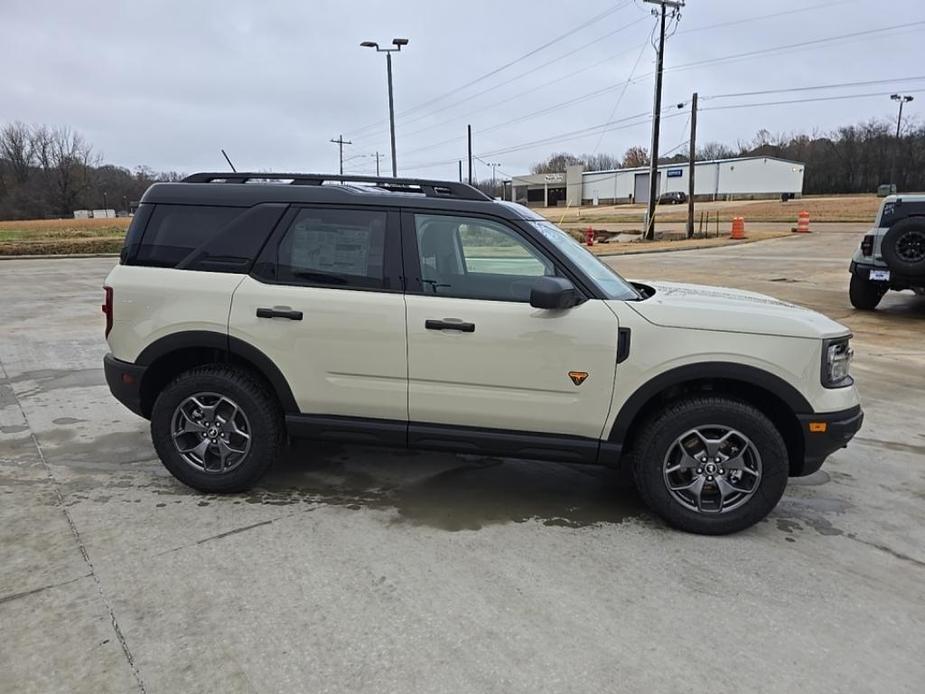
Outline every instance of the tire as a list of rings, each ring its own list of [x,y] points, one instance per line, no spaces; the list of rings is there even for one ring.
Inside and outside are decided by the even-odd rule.
[[[763,519],[777,504],[784,492],[789,472],[789,460],[785,443],[773,423],[761,412],[746,402],[722,396],[699,396],[677,400],[653,415],[643,427],[634,445],[633,456],[633,474],[640,496],[653,511],[674,527],[688,532],[707,535],[721,535],[741,531]],[[723,441],[705,464],[700,458],[708,451],[703,436],[712,442]],[[700,483],[701,509],[693,508],[696,493],[683,487],[695,488]],[[683,457],[682,450],[689,450],[690,459]]]
[[[850,279],[849,292],[849,298],[853,307],[860,310],[873,310],[877,307],[887,290],[885,286],[881,283],[873,282],[857,274],[852,274]]]
[[[925,278],[925,217],[909,217],[898,222],[891,227],[884,236],[881,245],[881,252],[890,269],[895,273],[915,278]]]
[[[262,382],[246,371],[225,365],[216,364],[196,368],[178,375],[157,397],[151,415],[151,433],[154,446],[163,464],[179,481],[199,491],[209,493],[234,493],[251,488],[266,472],[278,456],[284,440],[283,416],[279,403]]]

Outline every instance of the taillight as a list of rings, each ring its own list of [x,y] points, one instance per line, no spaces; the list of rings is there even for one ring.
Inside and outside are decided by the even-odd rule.
[[[860,245],[860,248],[863,256],[873,256],[874,238],[873,234],[864,236]]]
[[[113,325],[113,291],[112,287],[104,286],[105,298],[101,308],[106,318],[105,335],[107,338],[110,333]]]

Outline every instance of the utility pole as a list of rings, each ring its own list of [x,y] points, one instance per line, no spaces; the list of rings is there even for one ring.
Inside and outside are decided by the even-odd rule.
[[[468,145],[468,184],[471,185],[473,184],[473,180],[472,143],[472,132],[471,125],[467,125]]]
[[[658,157],[660,126],[660,115],[661,107],[667,8],[672,8],[672,17],[677,17],[680,9],[684,4],[683,0],[644,0],[644,2],[659,5],[659,10],[653,10],[653,14],[659,17],[660,28],[659,37],[659,46],[657,50],[657,63],[653,114],[652,143],[650,153],[649,195],[644,238],[648,240],[654,239],[654,220],[658,191]]]
[[[692,238],[694,231],[694,220],[695,172],[697,120],[698,102],[698,93],[694,92],[692,96],[691,107],[691,125],[689,149],[689,181],[688,204],[688,215],[687,234],[688,238]]]
[[[496,168],[500,166],[500,163],[488,163],[488,166],[491,167],[492,177],[491,182],[492,180],[492,196],[494,197],[496,194]]]
[[[462,183],[463,181],[463,163],[460,159],[458,163],[459,167],[459,173],[458,171],[459,182]]]
[[[374,156],[375,156],[376,160],[376,176],[379,177],[380,175],[380,159],[381,155],[377,150]]]
[[[890,179],[889,183],[895,186],[896,167],[898,151],[900,142],[903,108],[905,103],[913,101],[914,97],[910,95],[892,94],[891,99],[899,102],[899,113],[897,122],[896,137],[896,141],[894,146],[891,167]]]
[[[339,148],[339,172],[342,177],[343,174],[343,146],[346,144],[350,145],[352,142],[348,140],[344,140],[342,134],[336,139],[331,139],[330,142],[333,143],[338,144]]]

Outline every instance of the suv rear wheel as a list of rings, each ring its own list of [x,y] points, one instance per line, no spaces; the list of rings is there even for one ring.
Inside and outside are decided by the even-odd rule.
[[[229,493],[249,489],[267,471],[278,455],[283,439],[282,416],[278,404],[262,384],[245,371],[222,365],[211,365],[197,368],[180,375],[159,394],[152,411],[151,428],[153,443],[163,464],[181,482],[200,491],[210,493]]]
[[[856,309],[863,310],[872,310],[876,308],[887,291],[886,287],[883,283],[873,282],[857,274],[852,274],[850,278],[849,293],[849,298],[851,303]]]
[[[716,535],[732,533],[749,527],[765,517],[780,500],[787,483],[789,464],[785,443],[774,425],[764,414],[745,402],[730,398],[717,396],[687,398],[673,403],[653,416],[644,426],[634,447],[634,476],[639,492],[649,507],[673,526],[694,533]]]

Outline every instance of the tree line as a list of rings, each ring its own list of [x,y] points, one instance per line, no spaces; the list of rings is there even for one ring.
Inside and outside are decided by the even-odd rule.
[[[925,191],[925,126],[907,121],[896,138],[896,123],[876,118],[854,125],[844,126],[828,132],[815,131],[811,134],[772,134],[767,130],[760,130],[752,140],[731,146],[717,142],[708,142],[696,148],[695,160],[699,161],[749,156],[769,156],[805,163],[804,190],[805,195],[874,193],[879,185],[893,181],[900,191]],[[532,174],[562,172],[568,165],[583,164],[588,171],[648,166],[650,161],[648,148],[633,145],[621,157],[610,154],[578,155],[562,152],[554,153],[531,168]],[[685,152],[659,158],[659,164],[688,163],[689,155]]]
[[[54,217],[70,217],[76,209],[111,209],[127,211],[132,202],[136,202],[147,187],[156,181],[179,180],[183,176],[175,172],[156,172],[146,166],[138,166],[134,170],[102,163],[101,158],[83,136],[69,128],[13,122],[0,126],[0,219],[36,219]]]

